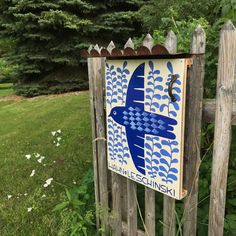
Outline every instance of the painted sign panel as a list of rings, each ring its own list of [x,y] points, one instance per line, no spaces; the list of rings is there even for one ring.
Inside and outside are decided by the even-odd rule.
[[[107,60],[106,67],[106,99],[107,121],[107,140],[108,168],[113,171],[137,182],[174,198],[179,199],[183,198],[186,193],[183,189],[183,154],[185,103],[186,72],[187,68],[186,63],[186,59],[169,59],[142,60]],[[176,79],[173,85],[172,90],[176,101],[172,102],[168,93],[168,88],[172,75],[176,75]]]

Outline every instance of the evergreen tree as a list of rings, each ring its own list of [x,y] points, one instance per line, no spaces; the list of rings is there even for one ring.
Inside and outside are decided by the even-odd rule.
[[[16,47],[10,57],[19,67],[16,83],[17,85],[18,93],[26,93],[26,95],[34,95],[40,93],[59,92],[64,91],[81,89],[86,87],[86,73],[81,63],[80,50],[92,43],[99,43],[105,45],[112,39],[122,43],[129,37],[140,33],[137,12],[143,3],[141,0],[99,1],[91,0],[23,0],[0,0],[0,17],[1,37],[13,38],[16,43]]]

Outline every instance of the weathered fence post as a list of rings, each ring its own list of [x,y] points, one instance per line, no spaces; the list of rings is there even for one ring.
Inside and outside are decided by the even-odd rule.
[[[128,236],[131,236],[136,235],[137,231],[137,205],[136,201],[137,197],[137,185],[134,181],[127,179],[127,195],[128,213],[127,219],[128,221]]]
[[[165,195],[164,194],[163,203],[163,224],[164,222],[163,229],[163,235],[166,236],[174,236],[175,234],[175,199],[172,198]],[[173,31],[170,31],[167,36],[165,43],[165,46],[169,52],[170,53],[176,53],[177,47],[177,38]]]
[[[96,201],[100,201],[99,210],[98,210],[100,217],[102,226],[106,235],[108,231],[108,197],[107,174],[107,161],[106,154],[105,131],[105,117],[103,95],[104,72],[105,66],[105,58],[99,57],[101,58],[91,58],[88,60],[89,68],[90,95],[91,102],[93,106],[91,110],[92,120],[92,130],[93,142],[96,144],[93,144],[94,163],[95,175],[95,185],[99,185],[96,190]],[[97,45],[90,51],[99,53],[101,51]],[[99,191],[99,196],[97,195]]]
[[[209,214],[209,223],[208,236],[219,236],[223,235],[226,194],[228,166],[231,138],[231,126],[233,99],[233,88],[236,53],[236,29],[230,21],[225,24],[221,31],[220,36],[219,58],[218,65],[217,87],[216,104],[215,130],[214,137],[213,157],[211,187],[210,204]]]
[[[198,187],[199,171],[200,163],[201,129],[202,113],[203,93],[204,71],[205,60],[204,59],[205,55],[206,37],[205,33],[202,27],[199,25],[193,33],[191,45],[191,52],[193,55],[193,64],[190,70],[190,75],[187,81],[186,113],[185,140],[185,154],[184,158],[185,162],[185,187],[188,191],[188,195],[184,202],[184,211],[183,215],[184,223],[183,232],[185,236],[196,236],[197,216],[198,192]]]
[[[147,187],[145,187],[145,226],[146,236],[155,236],[155,191]],[[151,50],[154,44],[154,41],[151,35],[149,34],[147,34],[143,42],[143,46],[147,47],[151,52]]]
[[[93,62],[92,58],[88,58],[87,60],[88,66],[89,83],[90,99],[90,113],[91,117],[92,135],[92,140],[95,140],[96,136],[96,126],[95,107],[94,95],[95,95],[94,89],[95,91],[94,85],[94,81],[92,80],[93,74],[92,76],[93,66]],[[97,147],[96,142],[92,142],[93,158],[94,179],[95,198],[96,212],[96,224],[98,229],[100,226],[99,221],[98,208],[100,200],[99,197],[99,183],[98,168],[97,151]],[[90,52],[92,48],[92,46],[89,46],[91,47],[87,50]]]
[[[117,236],[121,236],[122,232],[122,218],[121,211],[122,213],[121,194],[122,189],[121,186],[122,186],[121,179],[122,177],[114,172],[111,173],[112,181],[112,223],[111,221],[112,227],[112,235]],[[107,48],[108,52],[110,52],[110,54],[115,47],[115,46],[112,40]]]

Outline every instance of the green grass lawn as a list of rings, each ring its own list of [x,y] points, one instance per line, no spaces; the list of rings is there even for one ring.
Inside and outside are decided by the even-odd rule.
[[[6,96],[13,95],[13,93],[12,84],[10,83],[6,83],[4,84],[0,84],[0,97],[4,97]]]
[[[0,235],[6,236],[13,235],[21,236],[36,235],[66,235],[67,219],[62,217],[56,212],[52,212],[53,207],[64,198],[65,187],[79,185],[82,177],[92,165],[89,107],[89,99],[88,92],[83,92],[78,94],[72,94],[57,96],[45,96],[32,99],[8,100],[0,100],[0,180]],[[54,142],[55,138],[50,132],[61,129],[59,147]],[[43,186],[48,178],[53,178],[51,185],[46,188]],[[46,158],[40,163],[36,160],[40,159],[33,156],[37,153]],[[28,160],[24,155],[31,154],[32,158]],[[35,170],[35,175],[30,177],[33,170]],[[13,196],[8,200],[8,195]],[[32,212],[28,211],[32,206]]]

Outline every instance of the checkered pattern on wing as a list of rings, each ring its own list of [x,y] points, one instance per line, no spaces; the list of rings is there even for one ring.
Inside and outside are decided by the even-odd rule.
[[[159,133],[158,129],[160,130],[164,130],[166,129],[164,125],[166,123],[165,122],[159,119],[158,121],[157,116],[158,115],[148,113],[144,111],[141,111],[141,109],[137,107],[128,107],[128,109],[124,110],[123,113],[123,124],[126,126],[130,126],[131,129],[145,132],[149,134],[157,134]]]

